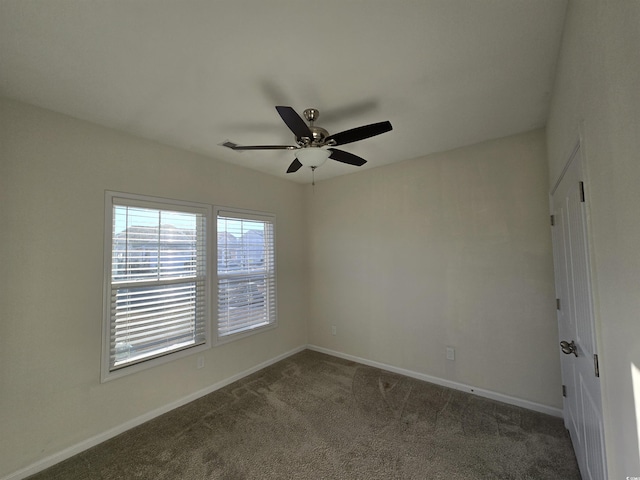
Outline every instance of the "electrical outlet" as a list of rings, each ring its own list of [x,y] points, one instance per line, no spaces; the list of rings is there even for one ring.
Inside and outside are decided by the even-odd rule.
[[[334,337],[337,333],[337,329],[335,325],[334,324],[331,328],[331,332]]]
[[[447,360],[455,361],[455,351],[454,347],[446,347],[446,356]]]
[[[199,355],[197,358],[197,368],[199,369],[204,368],[205,362],[205,360],[204,355]]]

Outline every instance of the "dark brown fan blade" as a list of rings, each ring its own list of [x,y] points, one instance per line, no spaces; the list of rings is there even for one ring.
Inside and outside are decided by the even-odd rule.
[[[219,145],[224,146],[234,150],[282,150],[280,149],[293,150],[299,148],[295,146],[277,145],[253,145],[249,146],[241,145],[236,144],[230,141],[226,141]]]
[[[332,152],[329,158],[344,163],[357,166],[363,166],[367,161],[362,158],[358,156],[345,151],[333,148],[327,149]]]
[[[294,134],[298,138],[306,137],[313,141],[313,134],[305,122],[295,111],[292,107],[286,106],[277,106],[275,107],[285,123]]]
[[[335,142],[334,145],[343,145],[378,135],[392,130],[392,124],[388,121],[372,124],[363,126],[341,132],[328,136],[325,140],[325,144],[331,141]]]
[[[301,162],[296,158],[290,165],[286,173],[292,173],[297,171],[303,166]]]

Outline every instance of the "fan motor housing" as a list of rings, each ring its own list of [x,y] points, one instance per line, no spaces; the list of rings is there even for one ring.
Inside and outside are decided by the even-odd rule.
[[[309,128],[311,131],[313,135],[313,143],[317,143],[320,144],[324,143],[324,139],[329,135],[328,131],[323,128],[315,126],[310,126]]]

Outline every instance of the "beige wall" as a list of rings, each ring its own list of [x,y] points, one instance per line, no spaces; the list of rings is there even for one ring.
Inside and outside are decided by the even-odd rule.
[[[311,272],[311,317],[309,329],[309,342],[323,348],[554,407],[561,408],[559,361],[548,203],[548,177],[544,132],[540,130],[337,178],[308,186]],[[446,346],[455,346],[457,359],[452,362],[445,359]],[[336,325],[337,335],[331,335],[331,326]]]
[[[583,156],[588,176],[586,190],[590,219],[596,312],[608,463],[610,480],[640,476],[639,434],[637,413],[640,409],[640,384],[633,385],[632,371],[640,368],[640,203],[640,2],[636,0],[571,0],[569,6],[551,111],[547,129],[551,184],[557,179],[580,134],[584,142]]]
[[[306,238],[303,186],[133,137],[44,110],[0,99],[0,355],[0,478],[34,462],[186,396],[307,343]],[[103,271],[104,193],[106,189],[274,212],[277,216],[279,328],[205,351],[205,369],[197,369],[194,355],[101,385],[100,370]]]

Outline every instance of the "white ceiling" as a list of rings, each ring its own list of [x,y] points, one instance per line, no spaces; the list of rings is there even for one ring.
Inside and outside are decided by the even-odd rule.
[[[294,139],[273,106],[290,105],[300,113],[312,106],[321,111],[317,124],[332,133],[389,119],[394,131],[340,148],[368,159],[365,169],[538,128],[545,125],[567,0],[208,0],[0,0],[0,94],[113,128],[302,183],[311,182],[311,172],[305,168],[291,175],[283,173],[294,158],[291,151],[234,152],[218,145],[228,139],[240,144],[292,144]],[[356,172],[359,168],[330,160],[316,171],[316,180]]]

